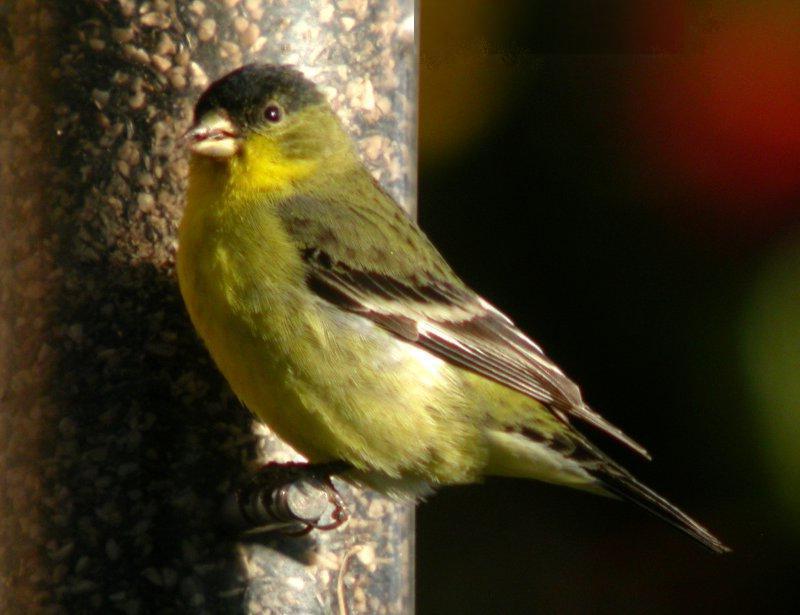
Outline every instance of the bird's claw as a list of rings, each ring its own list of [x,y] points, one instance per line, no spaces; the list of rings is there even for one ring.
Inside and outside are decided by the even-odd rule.
[[[305,536],[313,530],[328,531],[336,529],[343,525],[349,518],[349,514],[341,496],[328,476],[319,482],[327,496],[329,504],[333,505],[333,509],[330,514],[331,521],[326,523],[320,523],[320,519],[313,521],[307,522],[304,528],[296,532],[287,531],[286,534],[290,536]]]
[[[348,466],[342,463],[319,464],[293,463],[284,464],[272,462],[265,465],[250,483],[237,492],[236,501],[239,514],[249,528],[277,530],[292,536],[303,536],[314,530],[333,530],[345,523],[349,518],[344,502],[331,480],[331,475],[346,470]],[[299,525],[301,530],[293,530]],[[327,513],[332,505],[332,511]]]

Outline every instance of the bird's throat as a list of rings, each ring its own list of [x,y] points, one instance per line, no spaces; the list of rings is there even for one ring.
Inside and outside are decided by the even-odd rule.
[[[289,158],[283,155],[277,145],[266,140],[259,139],[246,144],[240,153],[228,159],[220,160],[195,155],[191,158],[189,196],[192,201],[192,194],[202,193],[207,196],[214,195],[221,196],[225,194],[228,198],[214,200],[231,204],[247,202],[252,196],[268,194],[275,197],[289,196],[294,192],[296,185],[313,174],[317,168],[319,161],[312,160]]]

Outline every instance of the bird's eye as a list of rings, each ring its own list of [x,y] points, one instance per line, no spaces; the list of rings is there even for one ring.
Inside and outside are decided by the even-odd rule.
[[[282,118],[282,113],[281,109],[278,105],[274,104],[270,104],[265,108],[264,112],[264,116],[266,120],[272,123],[278,123]]]

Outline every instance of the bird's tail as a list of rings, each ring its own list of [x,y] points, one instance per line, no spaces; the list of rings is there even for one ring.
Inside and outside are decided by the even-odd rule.
[[[725,553],[731,550],[706,529],[671,503],[638,481],[626,471],[615,464],[604,464],[590,472],[598,480],[602,488],[610,494],[633,503],[660,518],[686,534],[710,550],[716,553]]]
[[[665,499],[638,481],[627,471],[605,455],[576,430],[562,428],[545,432],[541,430],[525,430],[521,432],[492,430],[487,431],[490,454],[486,472],[491,475],[521,477],[560,484],[630,501],[672,525],[714,552],[722,554],[731,550],[698,523]]]

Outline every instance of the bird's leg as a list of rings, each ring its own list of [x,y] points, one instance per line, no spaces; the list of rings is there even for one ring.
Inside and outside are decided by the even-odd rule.
[[[243,487],[236,493],[236,508],[241,521],[249,528],[265,530],[279,530],[292,535],[304,535],[314,529],[331,530],[340,527],[349,517],[341,497],[331,480],[331,476],[349,469],[349,464],[342,462],[332,462],[319,464],[297,463],[272,463],[267,464]]]

